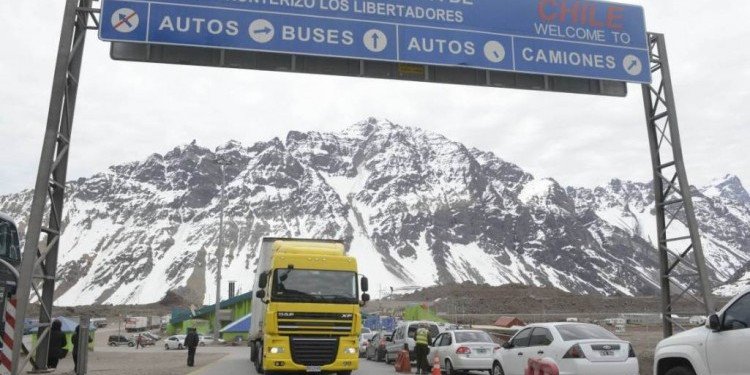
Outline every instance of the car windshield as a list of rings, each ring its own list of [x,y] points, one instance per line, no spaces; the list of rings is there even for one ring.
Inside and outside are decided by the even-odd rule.
[[[438,326],[433,324],[428,324],[427,327],[428,330],[430,335],[433,339],[438,336],[440,332]],[[416,332],[419,328],[419,324],[413,324],[409,326],[408,332],[408,336],[411,338],[415,338],[416,336]]]
[[[598,339],[619,340],[619,338],[609,331],[599,326],[587,324],[564,324],[562,325],[557,325],[556,327],[561,336],[564,341],[582,340],[591,339]]]
[[[467,332],[455,332],[456,342],[460,343],[471,342],[493,342],[487,333],[483,332],[475,331],[469,331]]]
[[[292,302],[313,302],[344,303],[349,304],[358,302],[357,291],[357,278],[355,272],[294,269],[276,269],[273,274],[272,297],[273,301]]]

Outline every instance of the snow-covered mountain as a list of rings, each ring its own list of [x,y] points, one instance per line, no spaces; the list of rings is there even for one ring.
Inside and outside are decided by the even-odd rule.
[[[469,148],[436,134],[369,118],[338,133],[290,132],[285,141],[274,139],[247,147],[233,141],[212,150],[191,143],[137,162],[110,167],[106,172],[70,182],[65,207],[65,225],[58,263],[57,305],[146,303],[158,301],[170,290],[196,303],[214,302],[219,220],[221,175],[215,157],[222,154],[234,162],[226,168],[225,257],[221,266],[224,281],[234,280],[241,291],[251,290],[258,241],[264,236],[292,236],[346,239],[375,292],[382,288],[470,281],[495,285],[510,283],[551,286],[577,293],[618,294],[657,294],[658,265],[653,245],[655,230],[651,184],[613,180],[606,186],[591,189],[563,187],[551,179],[538,179],[491,153]],[[729,176],[694,192],[704,246],[714,282],[745,279],[735,273],[750,269],[750,197],[736,177]],[[29,212],[31,191],[0,196],[0,209],[19,219],[22,229]]]

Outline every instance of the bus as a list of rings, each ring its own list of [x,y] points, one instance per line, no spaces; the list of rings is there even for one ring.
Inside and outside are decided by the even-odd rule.
[[[8,264],[18,270],[21,260],[21,251],[19,241],[19,237],[16,224],[9,216],[0,212],[0,259],[4,260],[6,264],[0,264],[0,313],[0,336],[4,329],[5,303],[7,294],[15,290],[17,281],[14,273],[6,266]]]
[[[21,260],[20,256],[21,250],[20,251],[19,237],[16,225],[10,216],[0,212],[0,258],[1,258],[15,267],[19,265]]]

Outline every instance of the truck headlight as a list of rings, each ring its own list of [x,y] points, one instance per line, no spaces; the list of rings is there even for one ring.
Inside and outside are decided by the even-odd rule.
[[[358,349],[353,347],[348,347],[350,348],[346,348],[344,351],[345,354],[356,354],[358,351]]]
[[[284,353],[284,348],[282,347],[270,347],[269,350],[270,353],[273,354],[277,354]]]

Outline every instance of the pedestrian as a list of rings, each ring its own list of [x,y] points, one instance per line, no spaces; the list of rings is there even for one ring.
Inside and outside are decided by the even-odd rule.
[[[188,332],[184,341],[184,345],[188,351],[187,364],[190,368],[194,366],[194,360],[196,349],[199,343],[199,338],[195,328],[188,328]]]
[[[136,349],[140,348],[138,347],[143,347],[141,343],[142,343],[142,339],[141,334],[138,334],[136,338]]]
[[[416,342],[415,348],[416,364],[416,368],[417,374],[425,374],[429,372],[428,365],[427,356],[429,352],[430,333],[428,329],[426,323],[420,323],[419,328],[417,329],[415,342]]]
[[[77,364],[78,358],[78,352],[79,350],[78,345],[80,329],[80,325],[77,325],[71,338],[71,339],[73,347],[72,352],[74,364],[74,373],[77,373],[78,363]],[[91,343],[92,339],[90,335],[88,338],[88,342]]]
[[[62,321],[55,319],[51,325],[49,337],[49,345],[47,367],[50,369],[55,369],[60,359],[65,357],[67,353],[67,349],[64,348],[67,346],[67,340],[65,335],[62,331]]]

